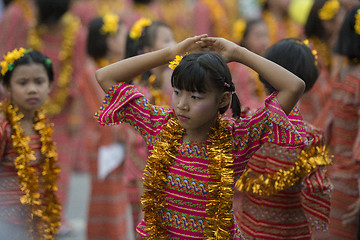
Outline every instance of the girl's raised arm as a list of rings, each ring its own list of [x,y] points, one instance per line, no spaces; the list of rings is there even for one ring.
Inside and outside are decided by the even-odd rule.
[[[206,34],[189,38],[188,38],[174,46],[151,52],[139,55],[119,61],[100,69],[96,71],[95,75],[97,80],[104,91],[107,92],[115,83],[130,81],[130,80],[146,71],[151,69],[168,63],[174,59],[176,55],[183,55],[187,52],[191,52],[204,50],[205,48],[201,46],[198,42],[201,38],[204,39],[208,36]]]
[[[228,62],[235,61],[246,65],[254,70],[271,84],[278,92],[277,99],[286,114],[289,114],[303,93],[305,88],[305,82],[289,71],[275,63],[248,50],[232,42],[222,38],[208,37],[201,39],[203,44],[207,46],[210,50],[218,53]]]

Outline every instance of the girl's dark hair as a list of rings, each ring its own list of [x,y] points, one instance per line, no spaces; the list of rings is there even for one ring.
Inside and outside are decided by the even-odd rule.
[[[339,33],[337,42],[334,48],[334,51],[339,54],[342,55],[346,56],[350,61],[355,61],[360,60],[360,34],[355,33],[355,17],[357,13],[357,12],[360,8],[360,6],[356,6],[349,10],[344,20]]]
[[[1,76],[1,79],[6,87],[10,85],[10,80],[13,72],[17,66],[26,65],[28,65],[32,63],[37,63],[43,65],[45,69],[49,79],[50,83],[54,80],[53,66],[49,58],[40,52],[33,50],[28,50],[22,57],[14,61],[14,67],[11,71],[9,70],[6,72],[4,76]]]
[[[183,58],[172,74],[171,81],[172,87],[187,91],[205,93],[208,89],[211,86],[221,92],[229,92],[233,93],[232,96],[231,109],[234,117],[237,118],[240,116],[241,108],[240,102],[236,94],[234,93],[235,87],[232,81],[231,73],[226,63],[221,56],[216,53],[208,52],[200,52],[196,53],[192,53],[183,57]],[[224,114],[229,107],[229,104],[226,107],[219,109],[220,114]]]
[[[40,25],[44,24],[45,25],[49,25],[58,22],[61,17],[69,10],[70,2],[70,0],[36,0],[36,3],[39,11],[38,24]]]
[[[317,66],[316,60],[310,48],[298,39],[289,38],[281,40],[273,45],[265,52],[264,57],[274,62],[283,67],[294,74],[300,78],[306,83],[305,92],[309,91],[315,83],[319,75],[319,71]],[[265,86],[267,90],[271,93],[276,91],[261,75],[260,80]]]
[[[91,20],[88,27],[87,48],[87,54],[93,58],[95,59],[102,58],[105,56],[108,50],[107,41],[106,41],[109,35],[101,33],[101,29],[103,26],[104,22],[102,17],[98,17]],[[119,26],[122,24],[121,20],[120,22],[119,20]]]

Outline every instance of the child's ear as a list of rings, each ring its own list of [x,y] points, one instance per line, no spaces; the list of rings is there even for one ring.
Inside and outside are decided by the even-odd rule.
[[[230,104],[231,96],[232,94],[229,92],[225,92],[223,93],[222,93],[219,104],[219,108],[222,108]]]

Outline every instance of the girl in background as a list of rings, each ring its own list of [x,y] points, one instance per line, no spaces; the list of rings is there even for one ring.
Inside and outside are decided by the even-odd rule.
[[[320,72],[319,78],[313,88],[302,97],[299,107],[301,111],[303,118],[311,123],[316,123],[316,119],[323,108],[328,108],[327,105],[331,90],[331,82],[337,74],[342,61],[342,57],[332,51],[338,35],[338,33],[344,17],[345,9],[339,0],[315,0],[311,9],[305,25],[305,34],[310,43],[311,47],[317,52],[318,59],[317,61],[319,66]]]
[[[260,82],[258,74],[250,68],[241,64],[231,63],[229,66],[231,71],[234,84],[242,87],[236,89],[236,92],[239,97],[242,106],[247,107],[254,109],[259,107],[263,104],[265,97],[264,89],[262,83]],[[266,49],[269,45],[268,28],[265,22],[261,19],[256,19],[245,21],[240,19],[235,22],[233,29],[233,35],[236,40],[240,46],[244,47],[253,52],[261,56],[264,54]]]
[[[325,166],[329,165],[331,161],[324,148],[324,141],[323,132],[304,122],[306,135],[310,143],[305,149],[288,149],[269,143],[265,143],[252,157],[249,161],[246,172],[242,175],[237,183],[237,187],[243,192],[242,203],[243,209],[237,215],[239,222],[239,227],[247,239],[269,239],[288,240],[295,239],[312,240],[317,232],[327,230],[330,211],[330,205],[331,185],[326,172]],[[273,45],[266,52],[264,57],[282,66],[304,80],[306,85],[305,92],[311,89],[318,77],[319,73],[317,66],[316,59],[311,50],[306,44],[297,39],[284,39]],[[265,86],[267,94],[272,94],[275,90],[264,78],[260,77]],[[292,121],[297,121],[293,114],[299,110],[295,107],[288,117]]]
[[[86,124],[83,137],[86,141],[87,156],[91,177],[91,190],[89,204],[87,223],[87,239],[91,240],[102,239],[114,240],[121,239],[132,239],[131,232],[132,225],[128,215],[130,209],[128,205],[128,201],[124,179],[124,166],[122,162],[124,155],[111,156],[119,160],[108,170],[106,175],[101,174],[99,169],[104,169],[106,163],[101,159],[102,153],[106,149],[111,149],[116,153],[123,152],[126,136],[126,130],[119,127],[103,127],[96,123],[93,118],[93,113],[97,110],[99,101],[102,101],[105,95],[95,78],[95,71],[112,63],[120,60],[125,57],[125,48],[128,29],[120,19],[118,15],[108,13],[103,16],[91,20],[88,28],[87,51],[89,57],[86,62],[86,66],[83,77],[80,82],[79,86],[83,96],[87,109],[85,118]]]
[[[1,102],[0,119],[0,150],[1,154],[0,169],[0,239],[24,240],[53,239],[60,226],[61,206],[55,192],[57,188],[57,182],[59,171],[55,146],[52,136],[53,130],[52,125],[44,114],[42,107],[50,91],[50,87],[54,76],[51,60],[39,52],[21,48],[8,53],[1,63],[1,79],[7,94],[7,98]]]
[[[122,60],[97,71],[96,76],[103,90],[109,92],[96,117],[101,124],[110,125],[126,122],[135,127],[144,139],[148,147],[150,153],[144,173],[144,195],[142,199],[144,218],[137,228],[138,233],[146,239],[175,238],[185,238],[190,239],[211,238],[242,239],[241,234],[237,229],[232,212],[232,202],[234,182],[242,174],[248,158],[266,141],[289,146],[290,148],[303,147],[306,141],[285,116],[291,111],[304,90],[304,84],[301,79],[275,64],[227,40],[218,38],[209,38],[205,35],[189,38],[174,46]],[[266,106],[256,112],[253,116],[243,119],[238,119],[241,111],[240,106],[226,61],[235,61],[248,65],[265,77],[279,90],[266,100]],[[155,67],[163,65],[175,58],[171,66],[175,68],[171,80],[174,91],[172,97],[173,108],[154,106],[133,86],[126,83],[130,81],[136,76]],[[220,117],[230,105],[230,100],[234,118],[227,120]],[[196,52],[207,49],[220,53]]]
[[[325,116],[322,127],[326,130],[330,148],[334,157],[334,164],[329,170],[329,176],[334,187],[331,200],[331,210],[330,215],[329,236],[325,239],[356,239],[357,228],[359,224],[355,216],[359,208],[359,188],[360,166],[359,168],[360,151],[359,144],[360,140],[359,119],[360,105],[359,101],[360,89],[360,7],[356,6],[349,11],[346,16],[340,30],[337,42],[334,49],[335,53],[340,55],[346,57],[346,61],[332,86],[330,102],[330,110]]]
[[[292,37],[299,38],[303,35],[303,30],[302,26],[291,18],[289,14],[289,8],[290,0],[265,0],[263,4],[262,16],[268,27],[270,42],[271,45],[282,39]]]
[[[71,171],[75,168],[79,170],[86,170],[86,164],[85,151],[80,151],[85,147],[84,140],[79,134],[81,129],[83,112],[82,99],[79,91],[78,82],[81,77],[85,60],[85,49],[86,33],[82,27],[80,20],[69,12],[71,3],[70,0],[36,0],[37,17],[36,22],[30,29],[27,36],[27,46],[44,53],[52,60],[54,68],[54,82],[49,97],[44,105],[44,109],[51,120],[55,124],[54,135],[54,140],[57,144],[61,171],[59,179],[59,190],[57,193],[63,206],[64,213],[66,212]],[[66,215],[63,213],[62,226],[59,233],[65,235],[71,232],[72,228],[66,219]]]

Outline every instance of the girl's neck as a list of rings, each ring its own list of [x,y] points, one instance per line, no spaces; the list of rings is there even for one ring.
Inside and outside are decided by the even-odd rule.
[[[194,142],[199,143],[206,142],[208,139],[209,134],[208,133],[206,134],[201,134],[203,135],[197,134],[188,134],[186,133],[183,137],[183,142]]]

